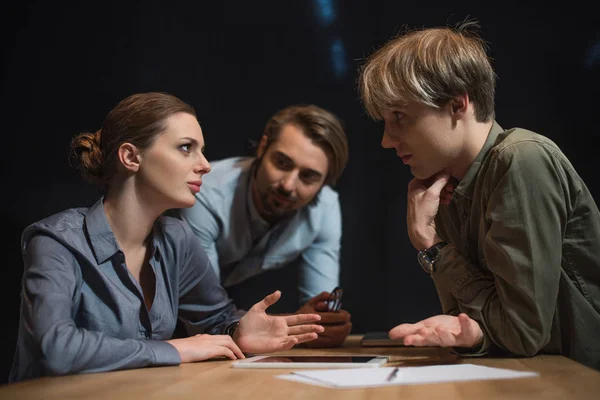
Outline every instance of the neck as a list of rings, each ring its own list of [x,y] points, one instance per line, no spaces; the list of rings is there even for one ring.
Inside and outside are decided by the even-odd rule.
[[[148,195],[144,196],[136,190],[132,179],[117,183],[111,187],[104,200],[104,210],[112,230],[119,245],[123,250],[130,249],[135,249],[145,245],[147,239],[151,232],[154,223],[159,216],[166,210],[159,207],[144,200],[153,197]]]
[[[474,120],[467,122],[463,122],[464,140],[465,144],[459,157],[459,161],[451,170],[451,175],[460,181],[464,176],[472,164],[483,147],[494,122],[493,119],[488,122],[481,123]]]

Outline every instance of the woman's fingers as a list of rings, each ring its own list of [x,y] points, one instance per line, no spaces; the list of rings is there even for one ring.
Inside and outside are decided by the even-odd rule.
[[[320,333],[324,331],[326,329],[321,325],[312,324],[310,325],[301,325],[293,326],[288,328],[288,335],[297,335],[307,333]]]
[[[289,337],[279,344],[279,350],[286,350],[290,349],[300,342],[295,338],[297,337]]]
[[[223,356],[232,359],[245,358],[244,354],[235,342],[227,335],[198,334],[187,338],[174,339],[165,341],[175,347],[179,354],[182,362],[192,362],[201,361],[216,357]]]
[[[295,335],[293,337],[296,341],[295,345],[296,344],[297,344],[305,342],[316,339],[318,337],[317,333],[316,333],[312,332],[314,333],[307,333],[303,334]]]
[[[209,335],[206,334],[202,335],[196,335],[198,336],[202,336],[203,341],[207,341],[212,345],[217,346],[223,348],[227,348],[235,358],[245,358],[244,354],[238,346],[229,335]]]
[[[277,289],[276,291],[267,296],[257,303],[252,306],[252,309],[259,312],[265,312],[267,308],[274,304],[279,300],[281,296],[281,292]]]
[[[317,314],[294,314],[296,315],[283,316],[279,318],[283,318],[288,326],[294,326],[322,320],[321,319],[321,316]]]
[[[219,352],[213,356],[211,358],[221,355],[219,356],[224,356],[230,359],[234,360],[241,357],[236,357],[236,356],[233,351],[232,351],[227,347],[221,346],[219,346],[215,349]]]
[[[230,337],[230,342],[228,343],[226,347],[231,350],[233,354],[235,354],[236,357],[241,359],[245,358],[244,354],[243,353],[236,343]]]

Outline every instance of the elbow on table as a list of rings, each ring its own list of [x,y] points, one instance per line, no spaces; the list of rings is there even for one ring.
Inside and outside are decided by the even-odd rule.
[[[541,347],[523,347],[511,349],[507,349],[509,352],[517,356],[528,357],[532,357],[536,355],[541,351]]]
[[[40,355],[42,364],[44,365],[45,373],[51,376],[57,376],[73,374],[80,372],[77,369],[75,357],[71,355],[69,349],[54,342],[42,340],[40,347]]]
[[[74,374],[78,372],[73,367],[72,363],[59,357],[45,357],[44,362],[46,374],[50,376],[58,376]]]
[[[507,341],[503,347],[509,352],[517,356],[532,357],[540,353],[548,342],[547,335],[543,334],[541,333],[533,335],[522,333],[519,334],[511,340]]]

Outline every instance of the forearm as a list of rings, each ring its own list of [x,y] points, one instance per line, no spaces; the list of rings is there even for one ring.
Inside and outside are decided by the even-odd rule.
[[[185,304],[180,306],[179,316],[180,320],[184,326],[188,336],[192,336],[196,334],[206,333],[211,334],[225,334],[228,327],[232,324],[240,320],[246,311],[236,309],[229,299],[224,307],[210,307],[194,304]]]
[[[90,372],[98,372],[154,366],[169,365],[178,365],[181,361],[178,353],[174,347],[162,341],[154,340],[119,339],[111,337],[101,332],[92,331],[76,327],[73,321],[63,322],[56,321],[49,330],[39,337],[32,337],[31,341],[39,346],[40,354],[47,373],[51,375],[60,375]],[[30,319],[29,324],[36,323]]]
[[[519,355],[532,355],[536,353],[547,343],[552,319],[548,317],[546,309],[537,306],[534,299],[527,296],[533,293],[533,288],[527,289],[522,289],[519,296],[511,296],[510,292],[498,292],[493,275],[485,273],[479,268],[469,263],[467,259],[459,253],[454,246],[448,245],[443,250],[433,277],[438,292],[447,293],[455,298],[460,312],[464,312],[479,323],[484,335],[484,341],[478,352],[483,353],[489,351],[494,344],[511,353]]]
[[[304,305],[308,300],[324,291],[329,292],[339,285],[339,261],[337,257],[333,257],[329,255],[314,251],[312,251],[308,256],[304,255],[301,263],[299,267],[299,304]]]
[[[456,316],[460,312],[458,303],[455,297],[446,289],[444,285],[435,284],[435,286],[443,313],[447,315],[452,315]]]
[[[179,295],[178,316],[185,328],[188,336],[205,333],[212,334],[223,334],[228,326],[239,319],[244,315],[244,311],[237,309],[221,284],[217,275],[211,265],[211,261],[203,248],[202,241],[192,233],[189,227],[184,225],[185,235],[187,241],[185,245],[186,250],[185,259],[181,268],[179,287]]]
[[[342,231],[342,221],[340,205],[336,195],[334,200],[331,200],[322,211],[322,217],[319,222],[317,234],[313,242],[302,252],[299,268],[299,286],[300,304],[304,304],[311,298],[325,291],[329,292],[339,285],[340,269],[340,255]]]
[[[237,309],[225,290],[220,284],[203,251],[199,248],[195,248],[193,259],[188,265],[195,267],[186,268],[190,273],[184,275],[181,285],[182,292],[179,299],[178,318],[185,328],[188,336],[205,333],[212,334],[223,334],[228,326],[237,321],[244,315],[245,311]]]
[[[331,240],[315,242],[306,250],[302,254],[299,267],[299,290],[300,304],[304,304],[311,298],[323,292],[329,292],[339,285],[340,268],[339,259],[339,239],[333,237]]]

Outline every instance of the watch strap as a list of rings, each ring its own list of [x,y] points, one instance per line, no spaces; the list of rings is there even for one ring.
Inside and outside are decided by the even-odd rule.
[[[448,243],[444,241],[439,242],[428,248],[419,252],[419,262],[422,267],[428,274],[432,274],[435,270],[435,259],[439,253]]]
[[[236,321],[228,326],[225,331],[226,334],[233,338],[233,336],[235,332],[239,326],[239,321]]]
[[[448,243],[444,241],[437,243],[429,248],[425,250],[431,258],[432,260],[433,261],[442,248],[446,246]]]

